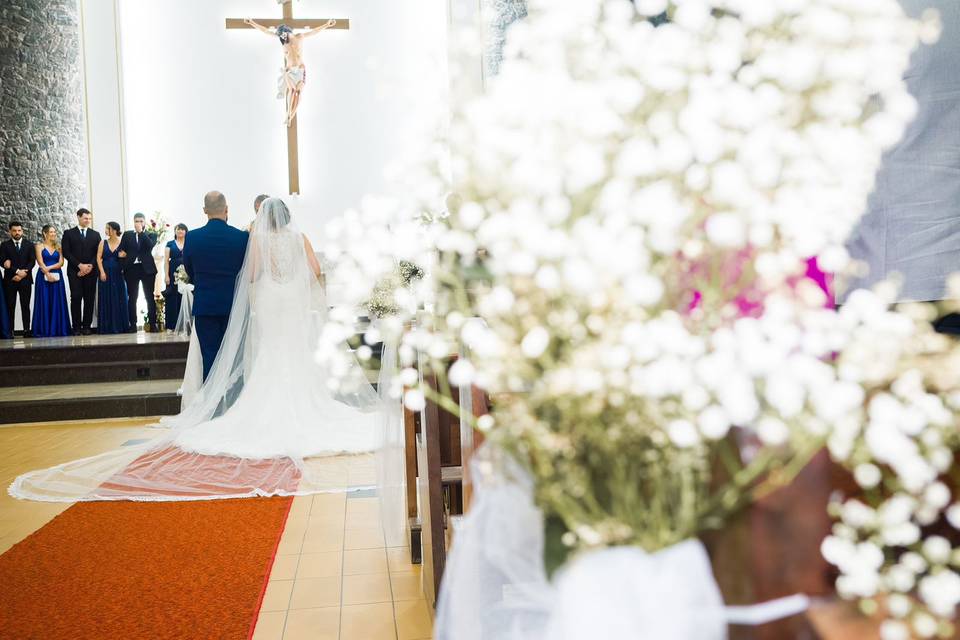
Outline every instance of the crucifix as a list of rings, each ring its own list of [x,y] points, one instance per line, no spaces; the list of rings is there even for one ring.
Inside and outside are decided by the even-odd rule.
[[[286,121],[287,135],[289,190],[290,194],[299,194],[297,119],[296,114],[306,77],[302,54],[302,39],[328,29],[349,29],[349,19],[319,19],[293,18],[292,0],[277,0],[282,2],[282,19],[252,19],[226,18],[226,29],[256,29],[262,32],[279,38],[284,50],[284,68],[279,83],[279,97],[286,99]],[[306,29],[306,32],[296,33],[293,29]]]

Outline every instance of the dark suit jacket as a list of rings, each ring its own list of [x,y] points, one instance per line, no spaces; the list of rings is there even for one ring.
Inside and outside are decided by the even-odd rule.
[[[92,272],[95,278],[98,271],[96,258],[101,239],[100,233],[88,227],[85,239],[77,226],[64,232],[62,240],[62,254],[67,263],[68,274],[74,275],[78,272],[80,264],[90,264],[95,266]]]
[[[205,226],[188,232],[184,246],[184,267],[194,287],[193,315],[198,316],[226,316],[230,314],[237,277],[243,265],[249,234],[233,227],[221,220],[211,218]]]
[[[20,251],[18,252],[14,241],[10,239],[0,244],[0,267],[9,259],[12,265],[9,269],[4,269],[3,278],[4,281],[12,281],[18,269],[25,269],[28,274],[24,281],[33,283],[33,269],[36,263],[34,243],[24,238],[21,241]]]
[[[139,257],[143,268],[143,273],[147,275],[157,274],[157,268],[152,253],[155,243],[152,237],[145,233],[140,233],[140,238],[138,243],[136,232],[132,230],[122,233],[121,240],[118,250],[126,252],[126,257],[122,261],[122,267],[124,271],[132,267],[135,263],[136,258]]]

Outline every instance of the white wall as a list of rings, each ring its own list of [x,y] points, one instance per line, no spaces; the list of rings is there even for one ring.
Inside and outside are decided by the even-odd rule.
[[[124,224],[127,210],[123,136],[123,115],[119,26],[116,11],[117,0],[78,0],[80,19],[84,80],[84,110],[86,122],[88,161],[88,174],[90,201],[85,205],[94,212],[96,228],[102,230],[105,222],[112,220]]]
[[[276,83],[283,55],[279,41],[252,30],[225,30],[225,17],[281,17],[281,6],[271,0],[120,0],[120,15],[129,217],[135,211],[162,211],[170,223],[183,222],[192,228],[205,222],[201,212],[202,194],[213,188],[226,193],[233,225],[243,226],[253,218],[252,201],[261,191],[286,198],[302,228],[316,241],[324,220],[358,203],[365,193],[390,191],[382,172],[402,155],[414,140],[422,137],[422,108],[415,100],[436,100],[423,85],[445,84],[446,13],[444,0],[295,1],[294,16],[350,18],[351,30],[321,33],[304,42],[307,82],[299,115],[301,196],[287,196],[286,145],[283,101],[276,99]]]

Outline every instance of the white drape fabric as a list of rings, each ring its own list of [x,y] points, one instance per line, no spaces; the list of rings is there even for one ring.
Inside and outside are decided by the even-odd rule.
[[[476,482],[473,504],[455,534],[454,543],[446,565],[437,608],[435,636],[438,640],[592,640],[598,638],[697,640],[726,640],[728,623],[759,624],[801,612],[809,605],[806,597],[796,596],[749,607],[725,607],[705,549],[699,541],[689,540],[652,554],[635,547],[620,547],[585,553],[548,580],[543,564],[544,542],[542,515],[532,501],[532,480],[528,473],[502,453],[485,444],[472,467]]]
[[[407,545],[406,484],[404,413],[402,404],[396,339],[389,339],[383,344],[378,389],[381,400],[381,437],[376,456],[377,488],[386,543],[389,548]]]

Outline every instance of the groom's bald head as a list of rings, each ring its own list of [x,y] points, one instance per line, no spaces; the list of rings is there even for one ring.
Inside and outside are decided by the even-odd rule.
[[[228,211],[226,199],[224,195],[218,191],[209,191],[204,197],[204,211],[209,218],[213,218],[226,219]]]

